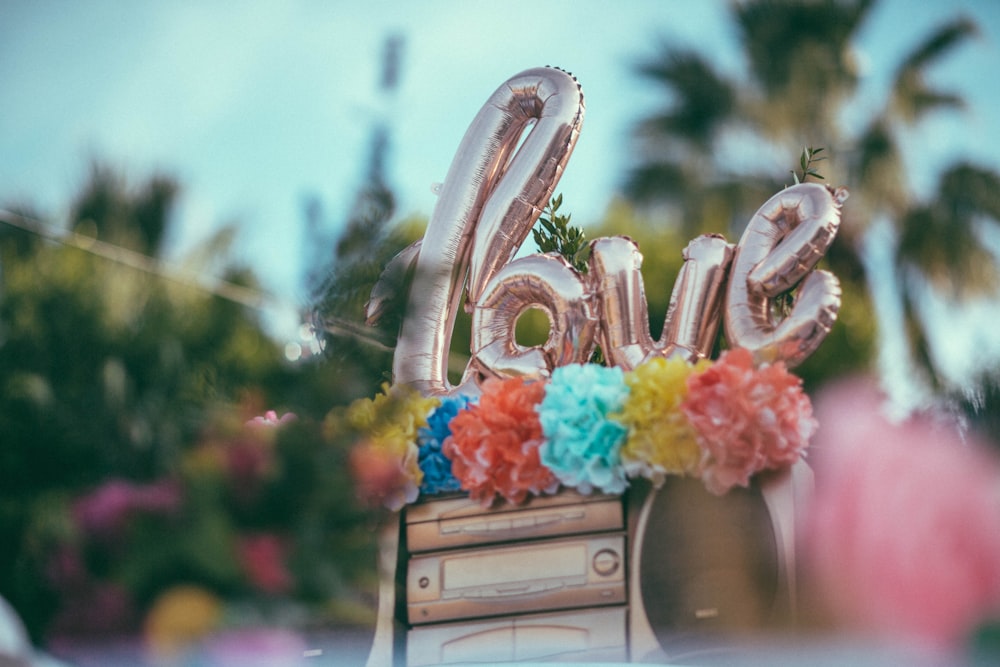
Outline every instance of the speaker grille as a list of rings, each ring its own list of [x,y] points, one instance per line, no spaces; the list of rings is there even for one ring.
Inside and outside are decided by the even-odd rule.
[[[722,497],[710,494],[698,479],[669,477],[653,498],[645,534],[640,537],[640,584],[643,604],[649,624],[662,648],[671,656],[680,646],[708,648],[717,640],[763,628],[773,619],[779,589],[780,575],[777,545],[769,512],[758,487],[734,488]]]

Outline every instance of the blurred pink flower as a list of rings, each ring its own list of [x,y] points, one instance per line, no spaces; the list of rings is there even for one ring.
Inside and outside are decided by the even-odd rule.
[[[350,451],[348,461],[358,499],[370,507],[384,505],[397,510],[407,503],[415,500],[418,487],[404,468],[404,464],[396,454],[385,447],[379,446],[370,440],[364,439],[355,444]]]
[[[226,444],[225,455],[226,471],[238,489],[256,488],[256,483],[266,478],[274,466],[274,453],[269,444],[252,438],[240,438]]]
[[[286,549],[281,539],[276,535],[264,533],[240,537],[237,545],[239,560],[249,580],[254,587],[267,594],[280,594],[289,592],[294,584],[293,578],[287,569],[284,562]]]
[[[86,532],[96,537],[107,538],[116,537],[135,513],[140,512],[162,515],[172,515],[181,507],[182,497],[180,486],[174,480],[166,479],[149,484],[135,484],[121,479],[113,479],[103,484],[88,494],[78,499],[73,505],[72,512],[79,526]]]
[[[264,415],[257,416],[247,421],[245,425],[253,427],[276,427],[289,422],[296,420],[297,416],[293,413],[286,413],[279,418],[275,410],[267,410]]]
[[[733,349],[723,353],[717,361],[702,372],[693,373],[687,380],[688,393],[681,407],[695,431],[702,451],[701,476],[709,491],[721,495],[736,485],[747,487],[751,475],[763,470],[781,468],[796,463],[817,427],[809,398],[802,389],[800,379],[787,371],[783,363],[766,364],[755,369],[751,353],[743,349]]]
[[[1000,611],[1000,463],[981,443],[961,440],[954,431],[927,417],[914,417],[903,423],[892,423],[879,412],[884,400],[871,384],[855,380],[824,391],[817,403],[821,426],[815,444],[816,494],[804,528],[807,573],[812,575],[825,603],[849,629],[873,632],[887,639],[927,642],[938,647],[954,646],[990,614]]]

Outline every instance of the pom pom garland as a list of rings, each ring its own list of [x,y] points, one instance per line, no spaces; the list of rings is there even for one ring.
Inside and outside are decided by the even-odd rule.
[[[790,466],[802,456],[818,426],[800,380],[780,362],[754,367],[749,351],[736,349],[724,352],[716,362],[704,360],[692,365],[677,359],[654,358],[629,372],[593,364],[577,364],[556,368],[550,380],[490,379],[483,383],[479,397],[423,398],[411,390],[385,387],[379,397],[357,401],[331,420],[330,429],[358,434],[354,463],[378,461],[369,475],[355,465],[360,487],[370,501],[381,502],[394,511],[422,496],[463,491],[486,507],[499,499],[518,504],[530,496],[556,493],[562,485],[587,495],[595,491],[612,494],[624,493],[629,478],[645,477],[659,484],[669,473],[701,478],[709,491],[720,496],[734,486],[747,486],[755,473]]]

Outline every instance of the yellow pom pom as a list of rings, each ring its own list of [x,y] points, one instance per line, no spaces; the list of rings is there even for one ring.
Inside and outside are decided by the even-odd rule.
[[[423,480],[423,473],[418,464],[418,430],[427,425],[427,417],[440,403],[439,399],[425,397],[415,390],[402,385],[392,386],[384,384],[381,392],[373,398],[364,398],[354,401],[347,409],[328,418],[327,433],[351,433],[368,447],[381,452],[398,461],[409,482],[415,490]]]
[[[641,475],[659,482],[665,474],[688,474],[697,471],[701,455],[694,432],[680,408],[687,393],[686,379],[694,372],[710,364],[707,360],[694,366],[680,359],[654,358],[626,374],[625,379],[630,388],[629,397],[622,411],[613,417],[629,429],[629,435],[621,453],[623,463],[629,476]]]

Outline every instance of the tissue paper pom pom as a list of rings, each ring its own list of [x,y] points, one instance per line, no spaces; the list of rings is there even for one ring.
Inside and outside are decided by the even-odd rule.
[[[451,434],[450,422],[458,413],[469,405],[470,399],[464,396],[444,397],[439,405],[427,419],[427,426],[419,429],[418,433],[419,455],[418,462],[424,477],[419,490],[423,494],[435,494],[460,490],[459,482],[452,473],[452,463],[442,452],[442,444]]]
[[[426,425],[426,417],[439,403],[439,399],[423,397],[417,391],[402,385],[389,386],[383,385],[382,392],[371,399],[365,398],[354,401],[347,409],[343,416],[341,428],[346,427],[363,434],[373,436],[382,436],[388,434],[398,434],[412,442],[416,442],[417,430]]]
[[[416,499],[423,474],[419,466],[419,454],[417,443],[418,429],[427,425],[426,416],[439,403],[438,399],[424,397],[414,390],[402,386],[384,387],[383,392],[372,399],[359,399],[351,404],[341,418],[336,420],[331,429],[340,431],[349,430],[357,434],[359,441],[352,453],[351,463],[359,488],[359,495],[368,500],[382,499],[385,506],[395,510]]]
[[[665,359],[657,357],[644,363],[625,375],[625,380],[631,391],[622,411],[613,417],[628,429],[628,440],[620,452],[627,473],[631,476],[643,476],[658,481],[666,474],[684,474],[696,471],[700,458],[700,452],[693,431],[680,407],[687,392],[686,380],[693,370],[708,362],[701,362],[695,367],[680,359]]]
[[[574,364],[557,368],[553,373],[538,411],[545,440],[540,449],[541,460],[565,486],[577,488],[581,493],[588,494],[595,488],[607,493],[622,493],[627,484],[619,453],[627,431],[620,423],[608,419],[608,413],[621,411],[628,393],[622,370],[617,367],[605,367],[593,364],[581,365]]]
[[[553,493],[558,489],[558,479],[540,463],[538,449],[542,441],[541,427],[535,408],[544,396],[545,386],[542,382],[526,383],[521,377],[505,380],[491,379],[484,382],[479,403],[459,412],[451,422],[452,435],[443,444],[444,453],[452,460],[452,471],[471,498],[489,507],[497,494],[513,503],[520,503],[530,494]]]
[[[734,349],[723,353],[716,362],[702,372],[692,375],[688,381],[688,393],[682,408],[697,433],[697,441],[703,452],[700,474],[710,492],[721,495],[734,485],[747,486],[752,475],[762,470],[785,467],[797,461],[817,427],[808,397],[802,389],[800,379],[789,373],[783,363],[765,364],[756,370],[750,351]]]
[[[401,458],[399,454],[392,451],[393,447],[367,440],[362,440],[354,445],[349,454],[349,464],[358,498],[370,506],[382,505],[393,511],[397,511],[407,504],[415,501],[419,494],[419,484],[414,478],[410,461],[415,461],[416,457],[408,458],[405,453]]]
[[[823,391],[816,403],[820,424],[815,443],[816,492],[804,522],[806,570],[837,620],[847,629],[903,644],[954,650],[960,648],[976,626],[1000,612],[1000,461],[990,447],[969,434],[961,438],[951,425],[938,423],[927,416],[915,416],[903,422],[891,421],[879,411],[885,400],[873,383],[851,379]]]

